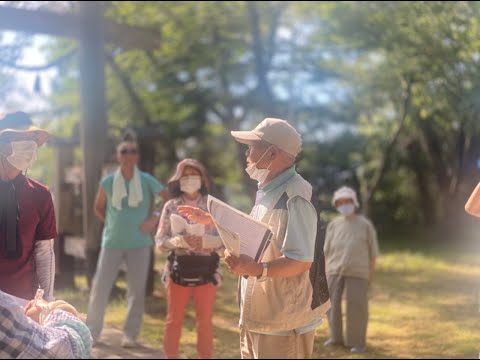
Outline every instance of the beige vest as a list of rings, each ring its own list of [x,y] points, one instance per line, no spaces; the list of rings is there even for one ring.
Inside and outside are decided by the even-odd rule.
[[[309,270],[299,275],[286,278],[269,278],[265,281],[257,281],[257,277],[248,277],[245,298],[240,326],[245,327],[250,331],[267,332],[285,331],[295,329],[308,324],[321,317],[330,306],[329,301],[314,310],[311,309],[312,295],[312,287],[309,276]],[[273,203],[261,220],[271,226],[274,235],[263,257],[261,262],[269,262],[282,257],[281,249],[284,241],[288,219],[287,203],[293,196],[300,196],[310,202],[312,191],[311,185],[297,173],[285,184],[286,188]]]

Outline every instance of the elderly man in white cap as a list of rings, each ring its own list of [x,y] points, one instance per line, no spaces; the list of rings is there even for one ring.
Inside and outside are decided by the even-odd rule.
[[[242,358],[310,358],[313,350],[315,328],[321,323],[321,317],[329,307],[328,295],[321,301],[314,304],[312,300],[319,291],[311,285],[317,282],[310,278],[310,268],[314,260],[317,223],[317,214],[311,203],[312,186],[296,172],[294,162],[301,149],[301,137],[291,125],[282,119],[267,118],[251,131],[231,131],[232,136],[238,141],[247,145],[246,159],[247,165],[246,171],[253,180],[257,181],[259,188],[251,215],[256,219],[271,226],[274,236],[260,263],[255,262],[252,258],[246,255],[235,256],[226,251],[225,260],[232,271],[241,277],[239,286],[240,314],[239,324],[241,328],[240,342]],[[183,213],[188,219],[208,223],[208,215],[186,209]]]
[[[325,346],[338,345],[344,345],[350,348],[351,352],[358,353],[364,352],[366,347],[366,334],[368,319],[368,289],[371,283],[378,251],[377,235],[374,227],[368,219],[361,215],[357,215],[355,211],[359,206],[355,191],[348,187],[342,187],[334,193],[332,204],[341,215],[330,222],[327,228],[324,250],[326,263],[326,271],[330,295],[332,304],[328,316],[330,328],[330,339],[326,341]],[[345,342],[343,341],[341,304],[344,288],[346,289],[347,311],[347,325]]]
[[[25,112],[16,112],[8,114],[0,120],[0,290],[11,295],[28,300],[33,299],[36,290],[40,287],[44,290],[46,300],[53,300],[55,265],[53,242],[56,235],[56,222],[52,197],[48,189],[42,184],[22,174],[35,162],[37,155],[37,149],[47,141],[49,135],[46,131],[33,127],[31,118]]]

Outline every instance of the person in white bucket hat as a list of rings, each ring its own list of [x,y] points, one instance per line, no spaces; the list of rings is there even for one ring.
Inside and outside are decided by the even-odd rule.
[[[336,190],[332,199],[332,204],[341,215],[332,220],[327,227],[324,249],[327,279],[331,300],[331,308],[328,313],[330,332],[330,338],[325,342],[325,346],[338,345],[344,345],[350,348],[351,352],[358,353],[364,352],[366,348],[366,334],[368,319],[368,289],[371,284],[377,256],[379,252],[376,231],[371,222],[365,217],[356,213],[359,205],[356,193],[353,189],[345,186]],[[343,338],[341,301],[344,289],[346,289],[347,307],[347,324],[345,342]]]
[[[356,193],[354,190],[348,187],[345,186],[335,191],[334,195],[332,199],[332,206],[336,208],[337,208],[336,203],[339,199],[340,201],[344,200],[348,201],[342,201],[347,204],[349,204],[347,203],[353,204],[355,208],[359,208],[359,205]]]

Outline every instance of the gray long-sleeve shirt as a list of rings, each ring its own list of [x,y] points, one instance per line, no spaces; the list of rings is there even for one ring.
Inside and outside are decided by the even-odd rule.
[[[350,217],[339,216],[330,222],[327,228],[324,250],[326,262],[326,274],[348,276],[368,279],[369,273],[369,264],[371,260],[379,255],[379,251],[376,231],[373,225],[368,219],[361,215],[354,215]]]

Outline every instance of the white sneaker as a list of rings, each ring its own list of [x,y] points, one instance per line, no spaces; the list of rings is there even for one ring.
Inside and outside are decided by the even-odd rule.
[[[343,345],[342,343],[338,342],[336,342],[332,339],[328,339],[328,340],[324,342],[324,346],[327,347],[334,346],[338,346]]]
[[[356,353],[358,354],[363,353],[367,350],[366,349],[365,347],[352,347],[350,351],[352,353]]]
[[[138,345],[136,341],[129,337],[125,335],[124,335],[122,340],[121,342],[121,346],[124,348],[132,348],[137,346]]]

